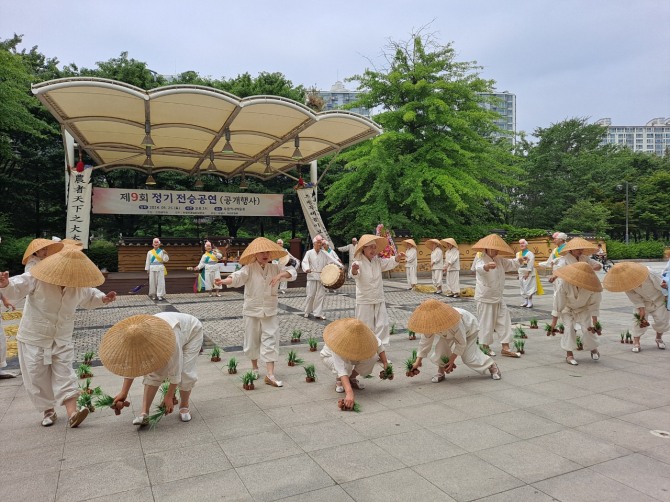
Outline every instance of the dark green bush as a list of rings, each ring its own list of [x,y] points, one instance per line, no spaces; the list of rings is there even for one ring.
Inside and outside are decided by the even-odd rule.
[[[22,263],[22,257],[27,247],[32,240],[32,237],[13,238],[6,235],[2,237],[2,242],[0,245],[0,271],[9,271],[10,276],[21,274],[24,270],[24,266]]]
[[[619,241],[607,241],[606,245],[609,258],[613,260],[628,259],[663,259],[665,246],[664,241],[658,241],[648,240],[650,241],[631,242],[627,245]]]
[[[90,246],[86,253],[91,260],[101,269],[106,268],[108,272],[118,272],[118,254],[116,245],[114,243],[104,240],[94,240],[90,245]]]

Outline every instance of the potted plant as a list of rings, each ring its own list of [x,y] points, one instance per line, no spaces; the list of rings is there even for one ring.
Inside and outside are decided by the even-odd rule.
[[[445,368],[445,370],[448,365],[450,360],[448,356],[444,355],[446,356],[441,356],[440,361],[440,368]],[[487,353],[481,345],[480,348],[485,354],[491,353],[489,348]],[[454,363],[450,372],[456,369],[456,364]]]
[[[416,351],[414,351],[413,356],[409,358],[405,361],[406,371],[406,376],[408,377],[412,377],[417,375],[421,372],[418,368],[414,369],[413,366],[416,361]]]
[[[361,407],[358,403],[354,402],[352,409],[346,409],[344,406],[344,399],[340,399],[339,401],[338,399],[338,407],[343,411],[353,411],[358,413],[361,411]]]
[[[316,374],[315,365],[313,364],[309,364],[305,366],[304,367],[304,368],[306,375],[305,379],[307,383],[312,383],[316,381]]]
[[[583,350],[583,346],[582,341],[580,336],[577,336],[576,339],[577,346],[577,350],[579,351]]]
[[[90,351],[83,353],[83,364],[89,365],[90,366],[94,357],[95,357],[95,352],[91,351]]]
[[[627,330],[625,337],[626,335],[626,342],[627,344],[631,344],[633,343],[633,339],[632,334],[628,331]]]
[[[218,362],[222,361],[220,356],[221,350],[219,346],[215,345],[212,350],[211,353],[211,359],[210,357],[211,362]]]
[[[544,329],[546,333],[546,336],[550,336],[554,335],[554,330],[551,325],[547,323],[546,325],[545,323]]]
[[[93,377],[91,366],[86,364],[80,364],[76,371],[77,375],[80,379],[91,378]]]
[[[527,338],[527,336],[525,332],[522,327],[518,326],[517,326],[514,331],[514,338],[528,339]]]
[[[645,328],[650,326],[650,323],[647,321],[645,316],[641,316],[640,313],[635,313],[634,316],[636,325],[641,328]]]
[[[396,334],[396,325],[394,322],[391,326],[390,331],[390,335],[392,335]]]
[[[90,412],[95,412],[95,407],[92,401],[92,395],[84,392],[85,393],[81,393],[77,400],[77,405],[78,409],[88,408]]]
[[[318,347],[318,340],[315,338],[311,336],[308,339],[309,349],[312,353],[313,352],[317,351]]]
[[[388,363],[386,368],[382,370],[381,371],[379,375],[380,379],[385,380],[393,380],[394,376],[392,363]]]
[[[562,334],[564,333],[564,330],[565,328],[563,323],[558,323],[557,326],[558,332]]]
[[[91,382],[91,378],[86,378],[86,380],[84,384],[83,385],[79,385],[81,392],[84,393],[91,395],[95,395],[97,396],[102,395],[102,391],[100,386],[97,387],[92,389],[90,386]]]
[[[520,344],[520,348],[519,351],[521,354],[525,354],[525,345],[526,341],[522,339],[519,340]]]
[[[601,323],[599,322],[601,321],[596,321],[593,327],[597,335],[600,336],[602,335],[602,330],[603,328]]]
[[[291,337],[291,343],[300,343],[301,335],[302,337],[302,332],[299,330],[293,330]]]
[[[490,355],[490,348],[487,346],[478,343],[478,346],[481,351],[486,355]]]
[[[520,353],[521,352],[521,348],[522,340],[519,338],[515,338],[514,337],[513,342],[515,349],[515,351]]]
[[[416,333],[414,331],[410,330],[408,330],[408,339],[411,340],[416,340]]]
[[[622,332],[620,335],[621,340],[620,341],[621,344],[627,343],[625,341],[626,333]]]
[[[124,407],[130,407],[130,401],[119,401],[115,404],[112,396],[101,393],[94,401],[95,406],[99,408],[106,407],[112,408],[117,416],[120,415],[121,411]]]
[[[227,365],[229,375],[230,374],[236,374],[237,372],[237,361],[235,357],[231,357],[228,362]]]
[[[298,357],[297,352],[293,350],[292,350],[290,351],[289,351],[287,360],[288,362],[288,366],[294,366],[302,364],[305,361]]]
[[[539,328],[538,324],[538,320],[536,318],[532,318],[531,320],[530,318],[529,325],[530,329],[537,329]]]
[[[254,390],[254,381],[256,378],[256,376],[252,370],[248,370],[248,371],[244,373],[241,377],[241,378],[243,382],[243,389],[246,390]]]

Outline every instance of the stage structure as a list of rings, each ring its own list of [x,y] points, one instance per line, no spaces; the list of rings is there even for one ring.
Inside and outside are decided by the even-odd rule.
[[[155,186],[154,173],[169,170],[181,172],[194,177],[197,183],[203,174],[228,178],[239,177],[241,190],[247,187],[247,176],[267,180],[279,175],[285,175],[295,179],[289,172],[298,166],[313,163],[323,157],[380,134],[381,127],[365,117],[346,111],[314,112],[302,104],[286,98],[271,96],[253,96],[241,99],[231,94],[212,88],[189,85],[161,87],[147,91],[121,82],[104,79],[80,77],[53,80],[34,85],[32,91],[60,123],[65,147],[66,189],[68,205],[66,237],[88,242],[91,197],[90,170],[134,169],[146,173],[148,188]],[[316,206],[302,204],[311,234],[315,228],[323,228],[320,216],[308,213]],[[78,147],[96,162],[94,166],[86,166],[74,154]],[[310,182],[317,187],[322,174],[312,176]]]

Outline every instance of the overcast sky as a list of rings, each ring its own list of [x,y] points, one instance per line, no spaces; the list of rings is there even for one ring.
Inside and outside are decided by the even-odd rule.
[[[295,84],[329,89],[334,82],[364,71],[371,64],[384,65],[380,57],[389,39],[405,42],[413,31],[425,26],[442,43],[452,42],[460,61],[476,61],[483,68],[481,76],[495,80],[497,90],[513,92],[517,97],[517,129],[528,132],[572,117],[611,118],[613,125],[641,125],[655,117],[670,117],[670,0],[509,0],[505,2],[476,0],[345,0],[334,1],[206,0],[107,0],[0,0],[0,38],[7,39],[15,33],[24,35],[24,48],[36,45],[43,54],[80,67],[95,67],[95,63],[117,57],[123,50],[161,74],[174,74],[189,70],[216,78],[230,78],[247,71],[254,76],[263,71],[282,73]]]

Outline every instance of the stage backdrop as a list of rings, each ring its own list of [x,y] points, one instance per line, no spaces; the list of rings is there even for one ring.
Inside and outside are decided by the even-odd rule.
[[[188,215],[225,216],[283,216],[283,195],[279,194],[231,193],[126,189],[104,188],[93,187],[92,210],[94,214],[129,214],[152,215]]]

